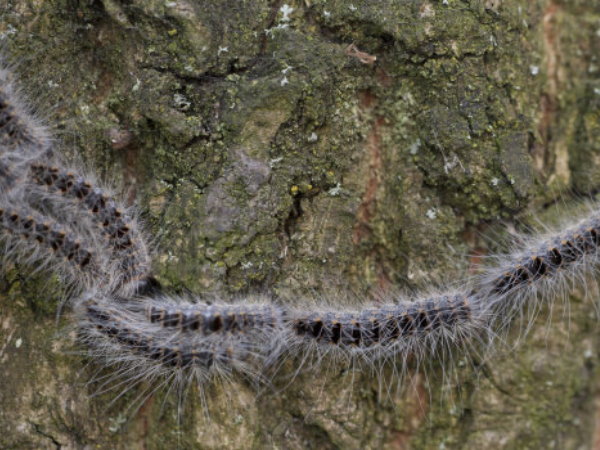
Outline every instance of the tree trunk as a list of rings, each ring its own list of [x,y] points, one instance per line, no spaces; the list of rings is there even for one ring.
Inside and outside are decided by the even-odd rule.
[[[320,304],[359,304],[371,297],[446,287],[469,272],[473,254],[491,254],[505,249],[496,240],[508,224],[529,222],[532,212],[545,223],[554,221],[559,208],[577,202],[575,194],[592,192],[600,188],[600,32],[600,0],[297,0],[283,1],[187,0],[4,0],[0,8],[0,35],[5,53],[14,59],[21,86],[47,118],[66,153],[78,155],[106,178],[122,182],[129,202],[140,205],[147,229],[156,241],[155,274],[169,290],[237,296],[266,292],[292,304],[299,296]],[[334,365],[289,379],[294,363],[259,391],[242,380],[208,388],[204,405],[198,392],[188,391],[182,415],[175,396],[161,392],[141,400],[142,389],[132,389],[118,399],[119,387],[103,394],[100,381],[88,383],[98,368],[78,352],[67,306],[56,323],[60,294],[57,282],[15,266],[3,277],[0,309],[0,448],[470,448],[590,448],[599,444],[597,321],[582,289],[574,292],[567,307],[541,312],[527,338],[489,358],[458,358],[449,373],[436,366],[399,384],[391,364],[380,373],[348,371]],[[519,339],[519,324],[508,342]]]

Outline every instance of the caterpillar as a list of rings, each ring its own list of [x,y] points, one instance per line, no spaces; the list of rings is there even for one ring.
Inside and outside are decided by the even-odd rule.
[[[9,250],[20,261],[29,264],[35,259],[54,272],[62,274],[68,283],[77,283],[84,292],[71,299],[79,339],[91,356],[130,380],[183,385],[192,381],[201,385],[235,376],[261,380],[269,368],[290,355],[305,354],[336,360],[391,363],[403,365],[410,358],[423,361],[449,351],[469,351],[470,346],[493,344],[495,332],[507,325],[515,314],[552,290],[547,285],[563,285],[567,280],[583,277],[596,265],[600,235],[600,220],[595,212],[574,227],[547,234],[500,258],[496,265],[485,265],[480,275],[463,291],[449,289],[436,295],[371,305],[364,309],[337,308],[318,310],[290,307],[279,301],[208,302],[195,298],[191,300],[165,294],[152,276],[148,244],[135,215],[128,212],[108,189],[97,186],[75,170],[67,168],[57,148],[21,101],[6,72],[0,72],[0,129],[1,229]],[[117,282],[107,282],[108,274]]]
[[[0,144],[3,149],[2,158],[9,156],[15,158],[30,157],[50,150],[50,138],[49,134],[32,112],[31,108],[22,99],[14,83],[12,73],[6,68],[0,68]]]
[[[109,271],[108,263],[102,255],[96,252],[97,247],[91,243],[93,239],[78,233],[66,226],[38,213],[30,208],[18,207],[18,202],[10,202],[10,196],[8,201],[0,201],[0,226],[2,230],[3,256],[6,261],[26,262],[28,264],[38,263],[38,269],[48,266],[52,266],[54,271],[58,273],[67,284],[89,288],[100,280],[105,279]]]
[[[74,208],[70,215],[77,216],[78,222],[87,216],[100,228],[102,233],[112,249],[115,259],[119,260],[121,266],[119,283],[125,290],[128,286],[136,288],[134,283],[150,275],[150,263],[149,254],[145,239],[142,235],[134,213],[129,211],[110,194],[100,187],[71,170],[62,169],[57,161],[53,166],[41,161],[35,161],[30,164],[27,179],[34,186],[27,186],[26,189],[34,189],[27,196],[41,195],[41,201],[55,205],[59,205],[63,214],[66,208]],[[36,187],[43,191],[36,192]]]
[[[544,235],[526,238],[510,253],[495,257],[493,262],[487,266],[481,275],[478,284],[483,297],[491,306],[496,316],[502,319],[505,326],[509,324],[514,315],[522,312],[524,308],[536,309],[536,301],[552,302],[554,298],[563,296],[575,285],[585,285],[585,280],[595,273],[599,262],[600,248],[600,218],[597,211],[592,209],[587,217],[582,218],[574,224],[562,230],[548,231]]]
[[[130,372],[130,364],[140,368],[138,372],[144,375],[144,379],[164,376],[176,380],[194,379],[202,383],[218,376],[228,376],[233,371],[253,377],[251,359],[256,357],[260,342],[259,336],[249,333],[245,336],[230,333],[226,336],[210,336],[200,333],[181,332],[175,333],[159,324],[149,324],[144,315],[138,314],[122,307],[122,303],[94,295],[78,303],[76,313],[79,319],[80,338],[90,346],[95,357],[102,357],[106,364],[123,367],[126,372]],[[134,372],[133,377],[139,376]]]

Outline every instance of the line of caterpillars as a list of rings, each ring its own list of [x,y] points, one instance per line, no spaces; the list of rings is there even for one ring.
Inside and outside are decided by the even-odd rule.
[[[183,308],[150,306],[145,317],[148,321],[179,332],[199,332],[206,336],[217,333],[249,333],[258,329],[275,330],[285,327],[296,335],[311,341],[330,345],[367,348],[377,344],[386,345],[404,338],[427,335],[444,328],[460,329],[481,318],[484,302],[511,295],[544,278],[571,267],[583,258],[596,254],[600,245],[600,218],[592,216],[575,229],[549,239],[528,255],[505,263],[506,269],[498,268],[500,275],[477,286],[468,294],[446,295],[419,301],[368,309],[354,313],[322,312],[291,313],[276,305],[263,311],[256,305],[216,308],[202,305]],[[30,181],[66,198],[80,201],[80,210],[90,212],[98,223],[119,261],[125,283],[139,279],[141,285],[154,287],[145,293],[154,295],[158,289],[155,281],[149,274],[149,259],[142,236],[132,229],[128,218],[113,199],[102,190],[73,172],[43,161],[36,161],[29,166]],[[213,350],[186,345],[176,342],[159,345],[151,337],[131,330],[126,323],[96,304],[87,305],[87,319],[98,332],[140,355],[144,355],[169,367],[212,366],[214,362],[232,362],[235,348]],[[40,215],[0,208],[0,225],[9,233],[18,235],[52,251],[55,256],[62,258],[85,270],[94,259],[93,251],[84,247],[75,236],[53,220]],[[0,147],[11,149],[22,147],[44,148],[44,131],[35,127],[35,122],[11,102],[9,89],[0,87]],[[18,182],[4,162],[0,160],[0,175],[6,184]]]
[[[405,337],[428,333],[443,326],[457,326],[471,320],[471,300],[467,295],[453,297],[443,296],[438,299],[396,306],[387,309],[372,309],[357,313],[333,313],[313,314],[291,321],[293,329],[297,335],[310,337],[321,343],[368,347],[377,343],[382,344]],[[594,217],[564,237],[553,239],[548,249],[522,259],[493,284],[496,292],[504,294],[541,278],[580,259],[585,254],[596,252],[599,241],[600,220]],[[154,306],[148,312],[149,322],[190,331],[200,330],[206,335],[220,331],[237,332],[269,326],[275,328],[277,324],[276,314],[284,317],[285,313],[273,314],[273,310],[261,313],[254,310],[213,312],[171,309]],[[123,224],[122,216],[111,199],[72,172],[64,172],[57,168],[37,163],[32,165],[32,172],[37,181],[81,200],[91,212],[98,213],[106,228],[113,221],[118,223],[112,228],[107,228],[106,233],[117,248],[127,247],[131,241],[128,228],[121,228],[121,233],[113,233],[114,227]],[[61,256],[83,268],[89,264],[92,258],[92,252],[82,248],[80,242],[47,218],[36,218],[13,211],[5,213],[1,209],[0,214],[5,229],[28,238],[32,236],[41,244],[45,245]]]
[[[468,294],[448,296],[389,307],[387,311],[383,309],[373,309],[355,313],[336,313],[330,312],[310,315],[293,321],[293,328],[298,335],[308,336],[322,343],[369,347],[375,344],[385,344],[399,338],[426,334],[443,327],[459,327],[473,321],[473,310],[482,311],[487,298],[480,293],[487,291],[487,286],[479,286]],[[573,230],[548,240],[529,256],[521,258],[498,277],[490,282],[492,289],[492,295],[504,295],[513,293],[561,270],[567,269],[586,256],[596,256],[600,243],[600,217],[592,216]],[[488,312],[489,318],[494,315]]]
[[[385,306],[352,313],[337,313],[333,312],[309,313],[300,316],[287,313],[283,308],[275,307],[259,313],[254,306],[245,306],[241,309],[228,309],[218,310],[211,306],[187,307],[183,309],[152,306],[147,309],[147,318],[152,323],[158,323],[165,327],[172,327],[184,331],[200,331],[206,335],[218,332],[241,332],[263,327],[277,328],[279,319],[297,335],[319,343],[353,347],[369,347],[376,344],[385,345],[403,338],[429,334],[441,328],[455,329],[472,323],[475,316],[480,318],[484,298],[473,291],[469,294],[459,294],[451,296],[441,296],[416,302]],[[494,291],[501,295],[526,286],[559,269],[564,269],[584,256],[597,252],[600,219],[593,217],[583,223],[574,231],[564,233],[562,237],[552,238],[542,246],[549,248],[545,253],[539,252],[521,260],[499,278],[492,281]]]

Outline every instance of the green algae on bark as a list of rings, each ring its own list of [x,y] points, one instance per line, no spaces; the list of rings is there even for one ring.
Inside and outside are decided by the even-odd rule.
[[[575,1],[329,1],[283,2],[102,0],[90,2],[10,0],[0,7],[0,34],[29,95],[42,103],[67,152],[80,155],[107,177],[122,182],[129,199],[141,204],[146,224],[157,240],[155,269],[162,282],[174,289],[240,295],[251,291],[274,292],[285,299],[352,291],[361,297],[396,286],[405,291],[464,275],[467,253],[487,245],[479,236],[489,224],[554,200],[567,185],[581,192],[595,191],[597,182],[597,63],[599,3]],[[301,375],[288,389],[255,397],[252,388],[241,383],[209,389],[208,421],[194,391],[189,394],[182,422],[178,423],[176,400],[159,394],[130,418],[125,409],[140,391],[133,390],[109,407],[114,392],[88,399],[86,360],[66,353],[74,337],[58,334],[54,319],[55,303],[44,301],[42,281],[25,289],[3,290],[0,356],[5,383],[0,384],[2,447],[92,446],[168,448],[175,441],[182,448],[266,447],[385,448],[522,448],[591,446],[598,358],[588,304],[573,300],[568,339],[564,320],[555,316],[548,335],[543,322],[517,352],[481,367],[461,366],[458,385],[444,386],[438,369],[423,377],[409,393],[378,397],[377,380],[335,370],[325,371],[316,385],[312,373]],[[121,148],[110,136],[128,132],[131,142]]]

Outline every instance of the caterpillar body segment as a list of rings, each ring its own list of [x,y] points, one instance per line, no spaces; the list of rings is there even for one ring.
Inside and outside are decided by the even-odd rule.
[[[50,150],[51,142],[50,136],[46,129],[36,117],[32,110],[22,98],[14,82],[11,72],[4,68],[0,67],[0,154],[4,156],[10,152],[15,159],[20,155],[24,158],[45,153]]]
[[[181,331],[196,332],[207,336],[216,333],[251,333],[257,330],[265,331],[282,327],[283,320],[282,310],[274,305],[250,304],[193,304],[185,306],[171,304],[160,302],[148,302],[149,304],[146,309],[146,314],[149,321],[160,325],[165,328],[173,328]]]
[[[409,301],[370,306],[360,310],[341,308],[320,311],[294,310],[287,312],[285,336],[279,339],[288,344],[273,350],[275,360],[290,358],[311,365],[327,361],[375,371],[383,364],[390,364],[396,368],[398,373],[404,373],[410,360],[420,365],[433,360],[443,364],[447,362],[457,354],[464,355],[475,352],[486,352],[494,342],[495,335],[491,327],[493,320],[492,312],[473,291],[426,296]]]
[[[145,236],[132,209],[122,206],[114,195],[73,170],[66,169],[58,162],[51,163],[40,161],[33,161],[29,167],[28,180],[31,185],[29,189],[34,191],[29,195],[41,197],[42,201],[68,209],[71,216],[88,219],[92,226],[96,226],[104,238],[109,251],[111,251],[119,269],[117,282],[124,294],[134,292],[138,281],[150,275],[151,260]]]
[[[218,311],[235,310],[232,305],[217,307],[204,306],[204,318],[210,317],[211,330],[202,326],[197,329],[185,328],[182,324],[164,324],[149,317],[140,303],[96,292],[86,294],[75,306],[76,315],[80,337],[91,353],[109,365],[116,365],[130,373],[135,370],[144,378],[169,377],[173,376],[179,380],[192,379],[203,382],[211,380],[227,378],[236,373],[248,379],[257,380],[263,376],[265,362],[268,358],[273,338],[280,335],[284,323],[280,319],[270,327],[262,327],[258,323],[238,322],[240,329],[225,324],[227,320],[223,314],[220,329],[214,329],[215,318],[219,315]],[[201,305],[183,305],[183,300],[178,298],[179,309],[187,311],[201,311]],[[171,300],[169,304],[172,309],[175,301]]]
[[[586,284],[585,280],[596,272],[600,261],[600,214],[594,211],[571,226],[538,236],[523,237],[524,244],[511,252],[496,258],[495,264],[489,264],[484,268],[477,284],[480,295],[492,306],[501,322],[500,327],[505,328],[510,324],[514,316],[527,309],[534,310],[539,307],[540,302],[550,303],[557,298],[566,298],[574,284]]]
[[[45,269],[57,274],[68,284],[78,286],[82,289],[88,289],[100,280],[105,280],[111,271],[110,262],[104,257],[97,244],[92,236],[80,233],[24,205],[19,207],[13,205],[18,202],[0,201],[0,239],[3,245],[3,258],[8,261],[26,263],[36,269]]]

